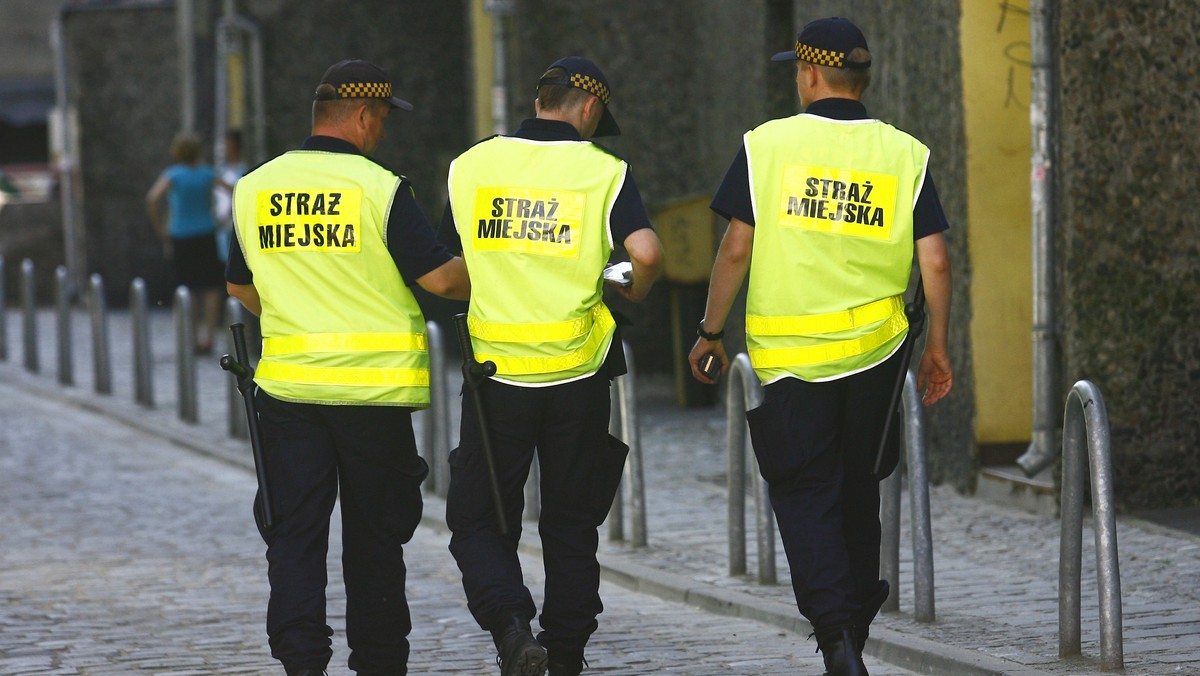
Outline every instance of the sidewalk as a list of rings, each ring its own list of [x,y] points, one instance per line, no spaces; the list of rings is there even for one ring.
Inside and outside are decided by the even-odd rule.
[[[1058,521],[956,494],[945,486],[931,488],[937,622],[925,625],[912,620],[912,563],[906,513],[902,515],[900,613],[881,615],[873,629],[868,654],[920,674],[1085,674],[1099,672],[1099,628],[1094,556],[1090,534],[1084,534],[1082,639],[1084,657],[1061,661],[1057,656]],[[793,604],[782,547],[776,544],[779,585],[759,586],[751,578],[727,576],[724,409],[682,410],[673,405],[671,384],[663,377],[642,378],[638,393],[646,488],[648,547],[640,548],[602,540],[601,557],[606,579],[640,591],[719,613],[761,620],[794,633],[777,649],[799,653],[814,648]],[[246,467],[250,463],[247,443],[227,438],[226,377],[208,356],[197,370],[200,422],[190,426],[175,415],[173,336],[169,312],[153,312],[156,409],[149,410],[134,403],[127,314],[115,313],[110,317],[115,394],[104,396],[92,394],[91,349],[86,315],[77,312],[73,322],[75,387],[56,385],[54,318],[48,311],[39,316],[40,374],[27,374],[22,367],[20,315],[8,312],[8,360],[0,363],[0,377],[10,384],[116,418],[187,448]],[[1200,673],[1200,538],[1131,518],[1118,519],[1126,674]],[[443,520],[444,504],[429,496],[424,518],[434,524]],[[536,554],[535,526],[526,523],[525,549]],[[748,569],[757,568],[750,542]],[[422,426],[427,414],[417,414],[413,419]]]

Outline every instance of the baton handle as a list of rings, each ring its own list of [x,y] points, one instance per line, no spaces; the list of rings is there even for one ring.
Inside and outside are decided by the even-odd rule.
[[[490,433],[481,390],[482,382],[496,373],[496,364],[490,361],[481,363],[476,360],[471,343],[466,312],[454,315],[454,323],[463,359],[462,369],[465,387],[471,394],[480,430],[482,451],[485,459],[499,533],[506,536],[509,532],[490,439]]]

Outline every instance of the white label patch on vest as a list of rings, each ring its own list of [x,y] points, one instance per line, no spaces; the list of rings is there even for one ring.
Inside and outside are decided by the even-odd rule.
[[[896,203],[897,176],[836,168],[789,164],[784,166],[778,222],[780,226],[800,228],[841,235],[885,240],[890,239]]]
[[[580,248],[581,231],[586,195],[580,192],[511,187],[483,187],[476,190],[474,210],[472,241],[476,250],[517,252],[568,257],[578,257]]]
[[[280,253],[302,251],[353,253],[361,251],[360,235],[362,191],[358,189],[332,189],[328,190],[266,190],[257,192],[257,224],[260,251],[264,253]]]

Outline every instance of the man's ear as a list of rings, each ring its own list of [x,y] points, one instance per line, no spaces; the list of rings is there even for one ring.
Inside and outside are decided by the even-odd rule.
[[[583,104],[583,111],[584,119],[590,120],[595,116],[602,114],[603,110],[603,105],[599,98],[595,96],[591,96],[586,98]]]

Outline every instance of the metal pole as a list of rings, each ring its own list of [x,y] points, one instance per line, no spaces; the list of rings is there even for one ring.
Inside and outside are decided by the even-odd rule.
[[[56,268],[55,275],[55,305],[56,313],[58,382],[62,385],[69,386],[74,385],[73,368],[71,307],[70,300],[70,284],[67,268],[61,265]]]
[[[94,389],[98,394],[112,394],[112,370],[106,298],[102,276],[94,272],[89,278],[89,310],[93,349],[93,361]]]
[[[176,334],[176,352],[178,415],[182,420],[192,423],[198,422],[194,346],[194,336],[192,314],[192,302],[189,290],[184,286],[178,286],[174,298],[174,315]]]
[[[496,135],[508,132],[507,111],[507,19],[513,13],[514,5],[513,0],[485,0],[485,9],[491,16],[493,47],[493,66],[492,109],[493,131]]]
[[[643,547],[647,545],[647,534],[644,473],[640,441],[640,429],[637,416],[636,399],[636,372],[632,350],[628,342],[622,341],[622,346],[627,366],[627,373],[617,379],[623,439],[630,449],[626,461],[627,491],[631,512],[632,546]]]
[[[130,309],[133,338],[133,354],[135,369],[135,401],[149,408],[154,408],[154,401],[149,323],[148,319],[145,281],[140,278],[135,278],[131,281],[130,296]]]
[[[233,438],[242,439],[247,439],[249,434],[246,416],[245,402],[242,395],[237,386],[237,378],[227,380],[227,403],[228,435]],[[240,302],[234,297],[229,297],[226,302],[226,325],[244,323],[243,308]],[[236,354],[236,340],[232,331],[226,336],[227,344],[226,354]]]
[[[619,489],[616,493],[612,502],[607,519],[608,527],[608,540],[613,541],[621,541],[625,540],[624,525],[624,502],[623,491]],[[610,408],[610,416],[609,433],[619,438],[624,436],[621,429],[622,419],[620,402],[621,392],[620,382],[623,377],[619,377],[612,380],[610,386],[610,401],[615,402]]]
[[[20,293],[22,301],[23,319],[23,341],[24,361],[25,369],[35,374],[40,370],[38,349],[37,330],[36,285],[34,266],[34,262],[27,258],[22,260],[20,282]]]
[[[751,471],[754,479],[758,569],[758,584],[776,584],[777,580],[775,560],[775,524],[773,511],[770,504],[768,484],[761,476],[756,458],[751,452],[749,459]]]
[[[78,208],[75,185],[75,135],[69,98],[63,22],[65,11],[60,11],[51,24],[50,43],[54,55],[56,119],[57,123],[57,139],[54,144],[58,151],[56,166],[63,226],[64,262],[76,285],[81,285],[86,251],[81,244],[82,240],[77,216]]]
[[[1054,275],[1055,251],[1054,247],[1056,126],[1055,90],[1057,69],[1055,36],[1056,0],[1030,0],[1032,88],[1030,110],[1032,135],[1031,168],[1033,311],[1033,427],[1030,447],[1016,462],[1028,476],[1033,476],[1053,462],[1057,419],[1056,400],[1057,385],[1056,322]]]
[[[726,396],[729,502],[728,506],[730,575],[740,575],[746,573],[745,530],[745,499],[748,476],[746,463],[748,435],[744,412],[760,405],[763,397],[762,388],[752,367],[748,355],[741,353],[734,358],[729,371],[729,389]],[[760,579],[767,573],[765,559],[770,558],[770,567],[774,568],[773,532],[767,535],[765,526],[773,524],[773,520],[764,522],[761,505],[766,496],[765,486],[760,487],[756,485],[756,515],[759,527],[758,547]],[[756,463],[751,464],[756,482],[759,475]],[[772,551],[770,556],[765,556],[768,548]],[[764,540],[769,540],[770,544],[766,545]]]
[[[434,480],[434,493],[443,498],[447,497],[450,480],[449,454],[450,448],[450,416],[451,394],[448,382],[448,374],[446,362],[446,351],[442,330],[436,322],[428,322],[426,332],[430,363],[431,404],[426,431],[427,448],[431,458],[431,470]]]
[[[1077,656],[1081,653],[1081,588],[1084,469],[1083,449],[1086,442],[1090,462],[1101,632],[1101,666],[1106,671],[1121,670],[1123,666],[1122,611],[1118,550],[1117,546],[1109,424],[1105,403],[1097,387],[1085,379],[1076,383],[1068,395],[1064,415],[1063,462],[1059,583],[1059,657]]]
[[[7,301],[5,281],[5,272],[4,257],[0,255],[0,360],[8,360],[7,312]]]
[[[176,0],[176,13],[177,45],[179,57],[180,107],[181,131],[190,132],[195,131],[196,101],[194,30],[194,9],[193,0]]]
[[[914,373],[910,370],[906,376],[903,400],[907,411],[905,431],[905,441],[909,479],[910,518],[913,554],[914,596],[914,615],[918,622],[935,622],[934,571],[928,474],[924,414]]]
[[[892,591],[881,606],[882,612],[899,612],[900,608],[899,560],[901,508],[902,476],[899,466],[880,486],[881,510],[880,577],[888,582]]]

